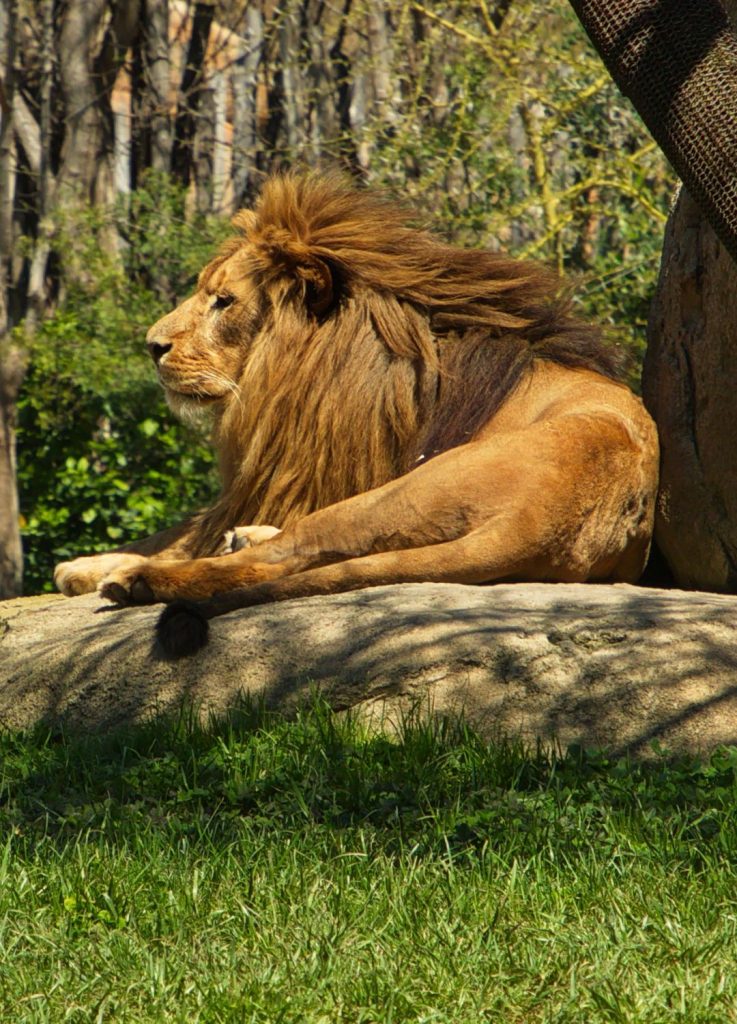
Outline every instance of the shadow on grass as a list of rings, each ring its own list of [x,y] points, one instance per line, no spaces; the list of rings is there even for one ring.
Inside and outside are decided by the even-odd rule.
[[[317,831],[325,838],[370,836],[373,849],[391,855],[466,857],[489,851],[508,858],[537,856],[546,848],[573,860],[587,856],[594,845],[621,843],[642,851],[666,842],[671,853],[692,863],[716,850],[734,856],[737,783],[737,749],[721,748],[706,761],[660,754],[654,761],[636,763],[577,748],[557,753],[502,739],[488,743],[462,721],[418,712],[406,716],[393,735],[370,733],[352,714],[337,714],[316,695],[288,719],[246,699],[227,715],[204,726],[194,707],[174,717],[92,736],[40,727],[27,734],[0,734],[0,832],[30,846],[101,840],[118,847],[154,833],[173,843],[186,839],[210,849],[244,841],[280,841]]]

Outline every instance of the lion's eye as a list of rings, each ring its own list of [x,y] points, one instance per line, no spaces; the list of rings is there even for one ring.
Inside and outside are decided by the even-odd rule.
[[[217,310],[222,310],[230,306],[235,301],[235,297],[230,294],[221,294],[215,296],[211,306],[212,309]]]

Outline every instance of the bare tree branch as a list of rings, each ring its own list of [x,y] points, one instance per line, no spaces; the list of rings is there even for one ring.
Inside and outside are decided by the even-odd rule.
[[[172,171],[184,184],[188,184],[191,178],[194,154],[193,150],[196,127],[196,117],[200,96],[200,90],[203,78],[204,59],[211,27],[214,16],[214,3],[210,0],[198,0],[195,6],[189,45],[180,91],[180,101],[176,115],[172,156]]]
[[[16,477],[16,433],[17,399],[26,369],[26,354],[12,341],[11,328],[14,314],[9,301],[12,295],[11,253],[13,246],[13,210],[15,187],[16,161],[14,130],[16,77],[14,64],[17,41],[18,0],[9,0],[0,22],[0,60],[3,72],[2,115],[0,126],[0,599],[20,594],[22,585],[22,551],[19,527],[19,513]]]
[[[257,125],[257,90],[259,69],[263,58],[264,44],[264,22],[259,3],[250,3],[246,12],[245,37],[233,74],[233,119],[232,174],[234,196],[236,206],[252,197],[257,172],[259,144]]]
[[[151,138],[151,165],[153,169],[168,172],[171,168],[173,140],[173,130],[169,109],[170,73],[169,40],[169,0],[145,0],[145,53],[144,76],[149,95]]]

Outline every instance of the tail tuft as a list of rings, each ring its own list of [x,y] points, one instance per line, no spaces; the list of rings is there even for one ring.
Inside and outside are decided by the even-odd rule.
[[[156,628],[156,636],[166,655],[171,658],[178,658],[192,655],[205,646],[208,640],[208,622],[200,607],[194,602],[179,600],[168,605],[159,617]]]

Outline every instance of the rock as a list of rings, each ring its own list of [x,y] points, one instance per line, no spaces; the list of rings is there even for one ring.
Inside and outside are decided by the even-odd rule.
[[[737,369],[737,267],[689,195],[682,190],[667,227],[659,282],[651,314],[643,379],[643,398],[657,424],[661,443],[661,483],[655,529],[656,542],[680,586],[734,592],[737,588],[737,446],[734,442]]]
[[[625,586],[524,584],[482,587],[413,583],[240,610],[211,622],[211,642],[202,652],[181,661],[166,661],[153,644],[153,627],[161,607],[113,609],[97,597],[21,599],[0,604],[0,723],[17,730],[41,721],[97,731],[175,711],[185,702],[193,702],[202,714],[226,714],[243,691],[287,711],[317,688],[336,708],[358,707],[371,716],[401,713],[416,704],[440,712],[462,712],[487,735],[502,734],[648,755],[653,738],[672,751],[703,752],[720,743],[737,743],[737,597]]]

